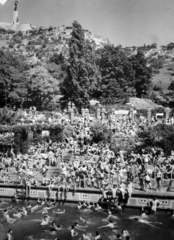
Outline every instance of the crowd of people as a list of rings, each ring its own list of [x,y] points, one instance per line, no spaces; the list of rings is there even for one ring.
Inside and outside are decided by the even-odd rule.
[[[35,145],[31,145],[28,154],[15,154],[12,147],[2,149],[0,156],[0,178],[1,182],[8,183],[14,182],[11,172],[16,173],[16,181],[30,189],[32,185],[36,186],[41,185],[47,186],[49,191],[55,187],[59,189],[62,187],[66,192],[71,188],[75,191],[78,187],[87,188],[96,188],[101,189],[103,193],[110,191],[115,195],[119,190],[124,194],[127,190],[131,196],[133,188],[139,184],[139,190],[150,191],[155,190],[162,191],[162,179],[173,179],[174,173],[174,156],[165,157],[161,149],[151,148],[147,150],[142,149],[141,152],[132,152],[128,154],[123,151],[115,152],[111,151],[109,143],[95,143],[91,141],[92,137],[91,127],[92,121],[88,118],[79,117],[75,124],[72,124],[73,130],[72,136],[66,138],[62,143],[48,141],[44,141]],[[136,133],[145,125],[149,124],[145,118],[133,122],[129,116],[123,116],[112,122],[112,137],[135,137]],[[59,172],[48,175],[50,167],[59,169]],[[152,119],[152,124],[157,124],[159,121]],[[37,178],[38,174],[41,178]],[[69,155],[68,159],[65,158]]]
[[[78,204],[78,209],[86,208],[101,211],[103,206],[107,205],[110,210],[112,207],[119,212],[124,212],[124,207],[135,188],[139,186],[139,190],[151,192],[154,191],[163,191],[162,184],[163,179],[171,181],[174,177],[174,156],[165,157],[163,151],[157,148],[143,149],[139,152],[132,152],[128,154],[123,151],[115,152],[111,150],[109,143],[95,143],[91,141],[92,137],[91,125],[93,124],[93,120],[88,117],[80,117],[73,122],[68,120],[65,115],[59,115],[56,121],[61,124],[70,125],[73,129],[73,133],[71,137],[65,138],[63,142],[44,141],[35,145],[31,145],[28,154],[15,154],[13,147],[3,148],[0,154],[0,181],[7,184],[16,182],[24,187],[25,191],[25,197],[30,194],[30,190],[32,186],[46,186],[49,198],[52,190],[57,188],[57,198],[54,202],[38,199],[37,204],[34,208],[29,204],[21,209],[14,209],[13,218],[8,215],[8,209],[4,209],[4,217],[9,223],[13,223],[22,217],[27,215],[29,208],[33,212],[43,205],[44,206],[42,210],[43,218],[41,225],[47,225],[51,223],[51,233],[62,229],[62,225],[56,225],[54,221],[51,221],[48,215],[48,210],[56,207],[57,200],[62,196],[65,201],[70,188],[74,194],[77,188],[95,188],[101,191],[103,195],[102,199],[97,203],[82,202]],[[119,138],[129,137],[134,138],[136,134],[143,126],[155,125],[165,120],[152,118],[151,124],[143,117],[138,121],[132,121],[129,115],[117,118],[112,117],[112,122],[105,120],[112,132],[112,137]],[[76,229],[81,230],[86,226],[80,226],[79,222],[75,222],[72,226],[70,231],[72,237],[77,235]],[[117,234],[117,239],[129,240],[130,236],[126,230]],[[110,220],[111,210],[108,214],[107,223],[99,228],[107,227],[114,228],[114,223]],[[17,189],[12,199],[14,202],[18,201],[20,190]],[[7,240],[13,240],[11,228],[7,234]],[[152,206],[152,210],[156,209],[158,203],[155,198]],[[98,230],[96,233],[95,240],[102,239]],[[63,214],[65,211],[53,210],[55,214]],[[89,238],[84,233],[81,239],[86,240]],[[169,119],[165,124],[173,124],[172,119]],[[147,216],[143,209],[142,216]],[[80,218],[80,221],[84,224],[87,223]],[[50,123],[55,121],[50,118]],[[58,171],[50,171],[55,169]]]

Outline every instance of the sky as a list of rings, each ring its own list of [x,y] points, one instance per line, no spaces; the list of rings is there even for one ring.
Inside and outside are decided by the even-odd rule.
[[[34,25],[43,26],[47,27],[51,25],[56,27],[63,25],[70,26],[75,19],[81,24],[84,29],[88,29],[92,33],[109,39],[109,41],[115,45],[130,46],[138,46],[146,44],[156,43],[159,45],[165,45],[171,42],[174,42],[174,0],[19,0],[19,4],[18,8],[19,14],[19,19],[20,23],[24,23],[28,22]],[[0,22],[11,22],[13,9],[14,0],[8,0],[4,5],[0,4]],[[0,0],[0,2],[5,2],[5,0]]]

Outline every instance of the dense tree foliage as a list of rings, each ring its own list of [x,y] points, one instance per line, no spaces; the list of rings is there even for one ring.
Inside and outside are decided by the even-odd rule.
[[[8,51],[6,51],[0,50],[0,96],[1,94],[0,102],[0,106],[7,105],[8,102],[12,105],[15,104],[19,105],[22,101],[23,102],[26,96],[27,91],[27,87],[25,79],[25,73],[28,68],[27,64],[24,63],[22,57],[14,57],[12,53]]]
[[[128,97],[133,96],[136,94],[134,87],[134,74],[131,63],[122,50],[118,47],[114,47],[113,45],[108,45],[110,46],[106,46],[102,49],[98,50],[98,57],[96,62],[99,67],[101,75],[101,79],[99,84],[98,87],[98,91],[97,93],[101,103],[107,105],[117,103]]]
[[[137,97],[141,97],[146,96],[147,98],[149,90],[151,88],[151,84],[152,70],[151,68],[147,66],[147,61],[145,57],[143,52],[139,50],[137,54],[130,57],[130,59],[135,75],[135,85],[136,93]]]
[[[159,124],[153,127],[149,127],[149,128],[142,130],[144,131],[139,132],[138,137],[142,140],[143,144],[142,148],[151,147],[158,147],[162,149],[166,154],[170,155],[172,150],[174,149],[174,127],[173,125]]]
[[[57,79],[53,78],[44,67],[40,66],[36,66],[38,67],[32,68],[30,69],[28,73],[29,75],[28,94],[29,97],[33,103],[35,103],[36,106],[38,110],[43,109],[43,107],[47,106],[55,95],[58,94],[59,90],[58,83]]]
[[[136,55],[129,54],[121,45],[116,47],[108,43],[104,43],[98,44],[90,38],[86,39],[86,32],[78,22],[74,21],[71,27],[64,29],[71,32],[68,39],[60,35],[54,35],[55,28],[50,27],[47,29],[41,28],[30,31],[29,35],[19,32],[14,33],[9,40],[9,51],[5,47],[0,50],[0,95],[1,93],[0,106],[2,107],[8,104],[12,105],[29,107],[33,105],[37,107],[38,110],[43,109],[57,109],[60,105],[60,101],[63,108],[70,102],[74,103],[79,111],[83,107],[89,107],[89,103],[91,99],[97,100],[104,105],[123,103],[131,96],[135,96],[139,97],[148,96],[151,85],[151,77],[153,72],[159,69],[162,65],[162,59],[146,59],[140,48]],[[155,44],[142,47],[142,49],[156,48]],[[152,65],[152,69],[148,67],[148,63]]]
[[[81,26],[78,22],[74,21],[72,25],[73,26],[72,31],[72,36],[70,40],[69,47],[69,54],[70,56],[68,61],[69,63],[67,67],[67,75],[61,85],[61,91],[63,95],[62,101],[65,105],[69,101],[75,103],[76,107],[86,107],[89,105],[89,101],[92,96],[95,87],[96,81],[96,71],[95,63],[93,55],[93,50],[89,43],[85,41],[84,31]]]

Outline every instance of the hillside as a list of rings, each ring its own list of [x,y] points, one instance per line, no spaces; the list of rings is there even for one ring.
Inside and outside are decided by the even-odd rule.
[[[21,54],[28,58],[29,63],[31,61],[31,57],[35,56],[35,60],[39,61],[44,62],[54,53],[58,54],[62,53],[65,58],[68,58],[69,51],[68,42],[71,37],[72,27],[61,26],[59,27],[53,27],[45,28],[41,27],[37,28],[33,28],[31,31],[25,32],[7,33],[9,32],[0,31],[0,47],[7,48],[11,50],[11,51],[15,51],[15,54]],[[94,49],[98,49],[103,47],[105,45],[110,44],[109,40],[93,34],[87,30],[84,30],[85,39],[89,41],[93,45]],[[44,50],[44,55],[43,52],[43,48]]]
[[[42,77],[50,80],[50,85],[47,93],[52,92],[54,87],[55,82],[61,85],[61,83],[67,73],[65,68],[69,64],[70,50],[69,48],[72,35],[72,26],[64,26],[46,28],[33,26],[30,31],[7,31],[3,29],[0,29],[0,47],[6,52],[10,51],[13,56],[17,58],[19,56],[20,59],[27,64],[30,69],[27,73],[30,77],[34,79],[36,75],[40,81],[40,88],[42,85]],[[139,47],[115,47],[112,54],[114,64],[120,64],[120,70],[125,63],[120,62],[126,57],[132,66],[131,58],[137,56],[141,50],[144,63],[140,60],[139,64],[143,66],[140,67],[140,78],[149,71],[150,80],[152,76],[152,85],[149,79],[148,91],[146,93],[146,85],[142,83],[143,91],[136,86],[136,91],[140,91],[141,95],[136,95],[134,89],[127,85],[121,94],[123,95],[124,91],[129,92],[129,96],[139,96],[148,98],[160,105],[167,105],[169,98],[172,102],[172,92],[168,90],[169,85],[174,81],[174,47],[172,44],[170,48],[164,46],[157,48],[156,44]],[[91,56],[88,61],[93,65],[94,61],[91,57],[95,55],[95,61],[97,61],[97,57],[101,58],[100,53],[102,51],[112,51],[112,45],[107,38],[100,37],[86,30],[82,29],[83,35],[83,41],[90,46]],[[111,72],[117,70],[117,68],[112,70],[112,65],[109,57],[103,60],[103,65],[101,61],[98,62],[105,72],[105,68],[111,67]],[[134,73],[133,71],[139,71],[135,63],[135,69],[130,68],[130,74],[126,69],[123,72],[123,78],[130,80]],[[94,69],[94,71],[99,80],[101,72],[98,71],[99,65]],[[62,95],[58,85],[53,100],[55,100],[57,95]],[[121,90],[114,94],[114,97],[120,94]],[[96,95],[98,98],[101,93],[100,90]],[[113,77],[117,82],[117,74]],[[16,98],[15,93],[11,98]],[[108,60],[108,65],[106,64],[106,60]],[[88,42],[84,41],[84,37]],[[144,77],[148,78],[148,74]],[[103,88],[107,90],[107,86]],[[107,94],[110,96],[109,90]],[[141,104],[147,105],[145,102]],[[110,46],[103,48],[106,45]],[[142,67],[144,69],[141,73]]]

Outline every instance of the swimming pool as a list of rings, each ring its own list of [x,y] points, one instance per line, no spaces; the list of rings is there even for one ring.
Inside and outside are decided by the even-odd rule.
[[[4,240],[7,232],[10,227],[13,231],[14,240],[30,240],[34,239],[41,240],[54,240],[57,236],[61,240],[68,240],[72,239],[70,232],[71,227],[75,221],[78,221],[81,217],[87,221],[87,226],[85,223],[79,222],[80,225],[86,225],[85,231],[75,230],[78,232],[78,235],[72,238],[75,240],[80,239],[83,233],[85,232],[89,235],[94,237],[97,230],[99,231],[101,235],[103,240],[112,240],[116,239],[116,230],[120,231],[125,228],[130,234],[132,240],[148,240],[146,239],[155,240],[170,240],[174,239],[174,227],[173,229],[174,220],[167,214],[163,212],[159,212],[154,216],[144,220],[141,220],[139,210],[135,209],[130,209],[126,208],[124,213],[118,214],[115,216],[119,217],[115,220],[116,224],[116,229],[107,228],[98,229],[99,227],[108,224],[104,221],[107,217],[106,211],[102,211],[98,212],[93,210],[84,209],[78,210],[77,205],[73,204],[66,204],[55,207],[55,211],[58,207],[61,211],[65,209],[65,213],[61,214],[57,214],[53,213],[53,209],[48,210],[51,221],[55,221],[57,225],[62,224],[63,229],[59,231],[54,235],[50,235],[50,225],[46,226],[41,226],[40,224],[43,218],[42,212],[43,206],[42,206],[37,210],[32,213],[28,209],[28,215],[23,217],[13,224],[4,223],[0,228],[0,240]],[[17,208],[21,208],[27,204],[21,202],[14,205]],[[1,205],[0,208],[4,208],[11,205],[10,201],[7,205]],[[2,218],[4,212],[0,211],[0,217]],[[31,202],[32,206],[36,205],[36,202]],[[12,210],[9,215],[12,216],[13,212]]]

